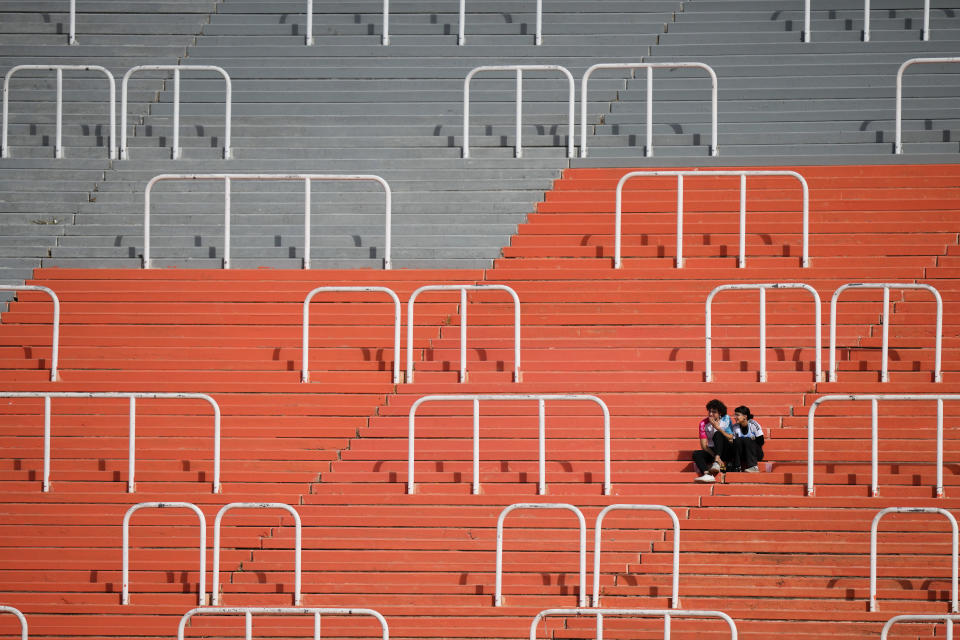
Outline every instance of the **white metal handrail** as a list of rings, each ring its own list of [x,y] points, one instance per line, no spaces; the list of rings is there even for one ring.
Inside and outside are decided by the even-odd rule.
[[[802,283],[764,283],[762,284],[731,284],[717,286],[711,291],[706,300],[705,317],[705,382],[712,382],[712,302],[715,295],[721,291],[732,290],[758,290],[760,295],[759,303],[760,313],[759,321],[760,339],[760,365],[759,382],[767,382],[766,353],[766,289],[802,289],[812,293],[814,305],[815,365],[815,381],[822,382],[821,359],[821,301],[818,293],[813,287]]]
[[[523,71],[558,71],[565,75],[568,81],[568,114],[569,120],[568,143],[568,158],[574,158],[575,118],[574,102],[575,86],[573,77],[569,70],[559,65],[522,64],[518,65],[502,65],[482,66],[470,69],[464,81],[463,158],[470,158],[469,137],[470,101],[470,82],[475,75],[481,72],[516,71],[516,103],[515,110],[516,114],[515,135],[516,139],[515,158],[522,158],[522,91]]]
[[[924,41],[929,41],[930,21],[930,0],[924,0],[923,5],[923,25],[920,38]],[[871,0],[864,0],[864,19],[863,42],[870,42],[870,14]]]
[[[143,268],[151,268],[150,241],[151,192],[155,184],[161,181],[196,180],[224,181],[225,188],[224,199],[224,245],[223,268],[230,269],[231,229],[231,184],[233,180],[278,181],[304,181],[304,246],[303,269],[311,269],[311,181],[368,181],[375,182],[383,187],[385,195],[385,219],[384,270],[392,269],[391,257],[392,229],[392,192],[388,183],[381,176],[362,174],[267,174],[219,173],[216,174],[161,174],[151,179],[146,186],[144,197],[144,247]]]
[[[929,507],[890,507],[880,510],[873,519],[871,528],[870,557],[870,611],[876,611],[877,573],[877,533],[880,520],[889,513],[934,513],[942,515],[949,521],[952,531],[952,569],[951,612],[957,614],[960,610],[958,606],[958,525],[954,516],[947,510]]]
[[[374,286],[327,286],[315,288],[308,293],[303,304],[302,347],[302,369],[301,382],[310,382],[309,363],[309,313],[310,303],[315,295],[322,292],[383,292],[390,296],[394,303],[394,353],[393,384],[400,384],[400,337],[401,315],[401,304],[397,295],[394,291],[386,287]]]
[[[905,71],[908,67],[917,64],[946,63],[960,63],[960,57],[939,57],[937,58],[916,58],[910,59],[901,64],[898,70],[896,78],[896,94],[895,135],[894,154],[903,154],[902,137],[902,78]]]
[[[307,0],[307,6],[306,10],[307,16],[307,30],[305,40],[306,46],[312,46],[316,43],[313,36],[313,0]],[[389,33],[389,0],[383,0],[383,28],[381,42],[385,46],[390,44]]]
[[[715,71],[708,64],[697,62],[662,62],[658,63],[602,63],[593,65],[586,70],[581,82],[581,132],[580,157],[587,157],[587,131],[588,81],[594,71],[602,69],[631,69],[646,68],[646,143],[644,149],[644,156],[653,157],[653,69],[658,68],[699,68],[705,70],[710,77],[712,85],[711,94],[711,109],[712,119],[710,156],[718,156],[718,80]]]
[[[16,65],[5,74],[2,92],[2,140],[0,140],[0,158],[10,158],[10,150],[8,142],[9,98],[9,86],[12,76],[19,71],[28,70],[56,70],[56,115],[55,158],[59,159],[64,157],[62,141],[63,97],[63,71],[95,71],[103,73],[108,79],[110,133],[108,145],[108,156],[111,160],[116,158],[116,131],[115,80],[113,74],[105,68],[99,65],[35,64]]]
[[[294,608],[278,607],[274,608],[266,607],[230,607],[210,608],[205,607],[193,609],[184,614],[178,625],[178,640],[184,640],[185,628],[188,621],[195,615],[226,615],[245,614],[245,640],[252,640],[252,616],[256,614],[272,616],[287,615],[314,615],[314,640],[321,640],[321,615],[366,615],[374,618],[380,623],[382,631],[382,640],[389,640],[389,629],[385,618],[375,610],[363,608]]]
[[[913,290],[925,290],[931,292],[937,302],[934,382],[942,382],[941,359],[943,303],[939,291],[931,285],[910,283],[850,283],[841,286],[835,290],[831,300],[830,319],[830,371],[829,380],[834,383],[837,378],[836,343],[837,317],[837,302],[841,293],[848,289],[883,289],[881,382],[889,382],[888,358],[889,344],[889,315],[890,289]]]
[[[801,41],[807,43],[811,42],[811,0],[804,0],[804,27],[801,36]],[[923,27],[921,33],[922,41],[929,41],[930,0],[924,0],[924,4]],[[864,20],[863,41],[866,42],[870,41],[870,0],[864,0]]]
[[[894,624],[902,622],[945,622],[946,626],[946,632],[945,636],[946,640],[953,640],[953,625],[954,621],[960,622],[960,615],[954,614],[924,614],[916,615],[906,614],[892,617],[885,623],[882,629],[880,640],[887,640],[889,631]]]
[[[130,78],[134,73],[142,71],[174,71],[173,122],[173,136],[172,159],[181,159],[182,150],[179,144],[180,102],[180,79],[181,71],[211,71],[219,73],[225,81],[225,129],[223,159],[231,159],[233,155],[231,144],[232,106],[232,83],[229,74],[221,67],[213,65],[139,65],[131,68],[123,75],[121,90],[121,129],[119,159],[128,159],[127,136],[127,120],[128,82]]]
[[[499,515],[497,525],[496,569],[495,606],[502,606],[502,566],[503,544],[503,523],[507,515],[511,512],[518,509],[563,509],[571,511],[577,516],[580,526],[579,549],[579,565],[580,585],[578,597],[578,606],[583,607],[587,606],[586,585],[586,526],[584,517],[580,509],[573,505],[565,503],[515,503],[504,508]]]
[[[68,45],[74,45],[78,44],[76,37],[76,0],[70,0],[69,11],[69,26]]]
[[[45,293],[50,296],[53,306],[53,314],[52,323],[53,327],[52,338],[51,366],[50,379],[51,383],[57,381],[59,376],[58,369],[59,343],[60,313],[60,304],[59,299],[55,292],[48,288],[43,286],[31,285],[8,285],[0,284],[0,291],[37,291]]]
[[[809,233],[809,189],[806,180],[798,172],[781,170],[721,170],[661,171],[633,171],[622,176],[618,183],[616,192],[615,227],[615,247],[614,268],[621,268],[621,238],[622,190],[628,180],[639,177],[673,176],[677,177],[677,249],[676,268],[683,268],[683,231],[684,177],[709,176],[740,176],[740,224],[739,237],[740,245],[738,263],[739,268],[745,268],[746,200],[746,176],[783,176],[792,177],[799,181],[802,189],[803,211],[803,221],[802,226],[803,244],[802,267],[809,267],[808,237]]]
[[[423,403],[445,401],[473,401],[473,470],[472,493],[477,496],[480,492],[479,473],[479,402],[491,400],[518,401],[536,400],[538,404],[539,426],[538,430],[539,450],[539,470],[538,495],[546,494],[545,469],[545,404],[546,400],[581,401],[590,401],[598,405],[603,412],[604,464],[604,496],[611,493],[610,414],[606,403],[597,396],[581,394],[464,394],[460,395],[430,395],[419,398],[411,406],[408,417],[408,470],[407,491],[410,495],[415,492],[414,469],[415,445],[415,422],[417,410]]]
[[[536,640],[536,627],[545,617],[558,615],[573,616],[594,615],[597,619],[597,625],[596,640],[603,640],[603,616],[630,616],[641,617],[662,616],[664,620],[664,640],[670,640],[671,624],[671,619],[675,617],[718,618],[726,622],[731,632],[731,640],[738,640],[738,630],[732,618],[723,612],[707,610],[690,610],[670,609],[666,610],[646,609],[597,609],[575,608],[563,609],[559,608],[541,611],[533,620],[530,630],[530,640]]]
[[[465,44],[465,18],[466,14],[465,7],[465,0],[460,0],[459,7],[459,16],[458,39],[457,43],[461,46]],[[542,45],[542,0],[536,0],[536,24],[535,45]]]
[[[220,474],[220,430],[221,414],[219,405],[210,395],[199,393],[163,393],[141,392],[10,392],[0,391],[0,398],[44,398],[44,426],[43,477],[42,490],[48,493],[50,489],[50,468],[51,402],[52,398],[69,399],[93,398],[100,399],[129,399],[128,473],[127,490],[130,494],[135,491],[135,465],[136,399],[197,399],[206,401],[212,406],[214,417],[214,464],[213,493],[221,493]]]
[[[15,608],[10,606],[0,605],[0,613],[9,613],[15,616],[20,623],[21,629],[21,640],[28,640],[29,635],[28,632],[28,625],[25,617],[22,612]]]
[[[427,291],[460,291],[460,370],[459,379],[461,383],[467,380],[466,364],[467,320],[467,291],[480,291],[495,290],[506,291],[512,297],[514,305],[514,365],[513,382],[520,382],[520,332],[521,314],[519,297],[510,286],[495,284],[485,284],[483,285],[429,285],[418,288],[411,295],[408,301],[407,361],[406,383],[413,383],[413,344],[414,322],[414,304],[420,293]]]
[[[603,519],[608,512],[618,510],[661,511],[669,516],[673,525],[673,558],[671,607],[675,609],[679,606],[679,564],[680,530],[679,520],[676,514],[671,508],[661,505],[629,504],[613,504],[606,507],[598,514],[595,525],[592,607],[600,607],[600,567],[602,524]]]
[[[206,519],[201,510],[194,504],[187,502],[147,502],[136,504],[130,507],[124,515],[122,528],[122,605],[129,605],[129,522],[133,514],[140,509],[149,508],[186,508],[191,510],[198,516],[200,528],[199,545],[200,560],[199,569],[199,587],[198,602],[199,606],[204,606],[206,602],[205,580],[206,576]]]
[[[255,509],[273,508],[285,510],[293,516],[295,523],[295,585],[294,604],[298,606],[301,604],[301,564],[302,547],[301,520],[299,514],[292,506],[282,503],[268,503],[236,502],[225,505],[218,511],[214,525],[214,538],[211,605],[216,607],[219,603],[219,576],[220,554],[220,527],[223,516],[229,511],[236,508]]]
[[[937,473],[936,496],[943,497],[943,401],[960,400],[960,394],[860,394],[840,395],[823,395],[813,402],[808,412],[807,429],[808,450],[807,455],[807,495],[815,495],[814,480],[814,418],[817,407],[824,402],[833,401],[871,401],[872,412],[872,483],[871,492],[873,496],[878,496],[878,405],[879,400],[900,401],[924,401],[935,400],[937,404]]]

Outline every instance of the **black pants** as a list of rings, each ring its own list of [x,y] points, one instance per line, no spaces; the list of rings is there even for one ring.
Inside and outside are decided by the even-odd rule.
[[[719,432],[715,432],[712,441],[712,447],[715,452],[727,466],[734,466],[736,463],[736,453],[735,442],[730,442]],[[715,460],[714,456],[701,448],[693,452],[693,460],[698,470],[701,474],[705,473],[713,464]]]
[[[732,444],[736,453],[735,460],[735,465],[739,465],[742,470],[755,466],[763,459],[763,452],[762,447],[756,440],[749,438],[736,438]]]

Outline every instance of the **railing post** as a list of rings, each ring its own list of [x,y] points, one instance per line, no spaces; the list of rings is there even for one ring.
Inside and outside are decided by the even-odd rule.
[[[78,43],[76,36],[76,0],[70,0],[69,17],[69,28],[68,45],[77,45]]]
[[[943,484],[943,429],[944,413],[943,398],[937,398],[937,434],[936,438],[937,442],[937,476],[936,497],[943,497],[944,493]]]
[[[864,42],[870,42],[870,0],[864,0],[864,28],[862,38]]]
[[[172,159],[176,160],[181,158],[182,150],[179,144],[180,98],[180,68],[177,66],[173,68],[174,76],[173,121],[173,140]]]
[[[304,180],[304,253],[302,263],[304,269],[310,269],[311,263],[311,191],[312,186],[310,177],[306,176]]]
[[[466,288],[460,288],[460,363],[459,382],[463,383],[467,381],[466,360],[467,328],[467,311],[468,307],[467,292]]]
[[[306,15],[306,31],[305,42],[306,46],[310,46],[314,45],[313,32],[313,0],[307,0]]]
[[[515,107],[516,113],[515,135],[516,139],[515,158],[522,158],[522,79],[522,70],[519,66],[516,71],[516,105]]]
[[[802,42],[807,43],[811,42],[811,6],[810,8],[811,0],[804,0],[804,26],[801,39]]]
[[[129,397],[128,418],[129,433],[128,440],[128,475],[127,490],[129,494],[135,492],[135,448],[136,426],[136,397],[132,395]]]
[[[51,445],[51,420],[52,398],[48,395],[44,395],[44,417],[43,446],[43,473],[42,492],[50,492]]]
[[[652,125],[653,119],[653,68],[647,65],[646,70],[646,143],[643,154],[647,157],[653,157],[653,129]]]
[[[924,5],[923,28],[921,36],[923,41],[929,41],[930,27],[930,0],[924,0]]]
[[[56,127],[55,158],[59,159],[63,158],[62,133],[63,105],[63,69],[59,66],[56,70]]]
[[[474,397],[472,402],[473,418],[473,472],[472,495],[480,495],[479,466],[479,397]]]
[[[760,324],[759,330],[760,344],[760,367],[759,382],[767,382],[766,355],[766,287],[759,287]]]
[[[546,495],[545,468],[545,402],[542,397],[538,399],[538,459],[539,463],[538,484],[538,495]]]
[[[390,44],[389,29],[389,15],[390,11],[389,6],[389,0],[384,0],[383,5],[383,10],[382,45],[386,46]]]
[[[223,177],[224,183],[224,251],[222,261],[222,266],[225,270],[230,268],[231,240],[231,193],[232,185],[230,176],[227,175]]]
[[[882,335],[882,361],[881,382],[889,382],[889,377],[888,355],[889,347],[889,312],[890,290],[888,286],[884,286],[883,291]]]
[[[677,247],[676,268],[683,268],[683,219],[684,197],[683,191],[684,187],[684,178],[683,174],[678,174],[677,177]]]
[[[879,494],[878,485],[878,399],[872,396],[871,401],[871,454],[872,458],[871,471],[871,495],[876,498]]]
[[[9,85],[11,76],[14,70],[10,69],[5,75],[2,90],[2,132],[0,132],[0,158],[9,158],[8,134],[9,106]]]
[[[740,198],[739,243],[739,251],[738,268],[745,268],[745,241],[746,219],[746,173],[740,174]]]
[[[465,0],[460,0],[459,7],[459,14],[458,37],[457,43],[460,47],[465,44]]]

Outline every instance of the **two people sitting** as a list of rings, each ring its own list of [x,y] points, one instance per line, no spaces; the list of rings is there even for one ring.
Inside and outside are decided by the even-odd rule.
[[[758,464],[763,458],[764,435],[761,426],[755,419],[749,408],[742,405],[735,408],[733,420],[727,414],[727,406],[717,398],[706,403],[707,416],[699,422],[699,436],[700,448],[693,453],[693,459],[698,471],[698,476],[694,481],[700,483],[715,483],[715,476],[722,472],[759,472]]]

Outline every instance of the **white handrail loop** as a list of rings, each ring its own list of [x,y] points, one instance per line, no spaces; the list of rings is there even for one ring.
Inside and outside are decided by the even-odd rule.
[[[684,198],[684,178],[702,176],[735,176],[740,178],[740,208],[739,249],[738,268],[745,268],[746,202],[746,176],[783,176],[795,178],[800,184],[802,191],[802,222],[803,250],[801,267],[809,267],[809,187],[803,176],[794,171],[776,170],[719,170],[665,171],[655,171],[635,171],[624,174],[619,180],[616,191],[615,220],[615,245],[614,268],[621,268],[621,239],[622,193],[624,185],[631,179],[639,177],[666,177],[675,176],[677,180],[677,247],[676,268],[682,268],[684,263],[683,256],[683,220]]]
[[[502,606],[502,566],[503,544],[503,524],[506,516],[511,512],[518,509],[563,509],[571,511],[576,515],[579,522],[579,568],[580,584],[578,598],[578,606],[587,607],[586,582],[586,528],[585,519],[580,509],[573,505],[565,503],[515,503],[504,508],[499,515],[497,525],[496,570],[496,581],[494,606]]]
[[[960,57],[938,57],[936,58],[917,58],[909,59],[900,65],[896,77],[895,131],[894,154],[903,154],[902,137],[902,78],[905,71],[908,67],[917,64],[950,63],[960,63]]]
[[[905,614],[895,616],[891,618],[885,623],[881,633],[880,640],[887,640],[890,628],[896,623],[905,622],[945,622],[945,636],[946,640],[953,640],[953,622],[960,622],[960,615],[956,614],[921,614],[915,615]]]
[[[108,392],[7,392],[0,390],[0,398],[44,398],[43,469],[42,492],[50,492],[50,479],[51,419],[52,399],[79,399],[83,398],[100,399],[125,399],[129,400],[128,470],[127,493],[135,493],[135,445],[136,423],[136,399],[196,399],[206,401],[213,408],[214,424],[214,476],[212,486],[213,493],[221,493],[220,470],[220,436],[221,414],[219,405],[210,395],[199,393]]]
[[[936,443],[937,475],[936,493],[937,497],[943,497],[943,441],[944,401],[960,400],[960,394],[856,394],[842,395],[838,394],[821,396],[812,403],[808,411],[807,428],[807,495],[815,495],[814,478],[814,419],[817,408],[822,404],[829,401],[871,401],[872,441],[871,445],[872,461],[872,473],[871,494],[875,497],[879,495],[878,482],[878,401],[937,401]]]
[[[950,522],[952,533],[951,558],[952,562],[951,613],[960,613],[958,606],[958,536],[958,525],[954,516],[948,511],[944,509],[928,507],[889,507],[879,511],[873,519],[871,527],[870,556],[870,601],[869,610],[872,612],[877,610],[876,598],[877,586],[877,538],[879,522],[886,515],[890,513],[931,513],[943,515]]]
[[[213,566],[212,576],[211,603],[214,607],[218,606],[220,600],[219,587],[220,544],[220,530],[222,517],[229,511],[236,508],[253,509],[280,509],[286,511],[293,517],[295,524],[295,582],[294,605],[299,606],[302,600],[301,589],[301,582],[302,530],[301,519],[298,513],[292,506],[282,503],[269,503],[235,502],[223,506],[218,512],[215,519],[214,531]]]
[[[314,619],[314,631],[313,640],[321,640],[321,615],[363,615],[372,617],[381,624],[381,640],[389,640],[389,629],[385,618],[375,610],[363,608],[328,608],[276,607],[226,607],[210,608],[204,607],[190,610],[182,616],[178,626],[178,640],[184,640],[186,624],[194,615],[228,615],[243,614],[245,618],[245,636],[247,640],[252,640],[252,615],[257,614],[272,616],[287,615],[312,615]]]
[[[537,640],[536,629],[539,622],[548,616],[577,616],[592,615],[597,617],[597,629],[596,640],[603,640],[603,616],[624,616],[647,617],[655,616],[664,618],[664,640],[670,640],[671,619],[675,617],[718,618],[727,623],[731,633],[731,640],[738,640],[738,631],[735,623],[730,616],[720,611],[702,610],[690,610],[670,609],[666,610],[644,609],[631,609],[577,608],[559,609],[549,609],[542,611],[535,616],[530,627],[530,640]]]
[[[600,568],[602,525],[603,520],[608,512],[618,510],[653,511],[660,511],[665,513],[670,517],[673,527],[673,556],[671,608],[675,609],[679,607],[679,566],[680,532],[679,520],[674,510],[668,507],[661,505],[633,504],[613,504],[607,506],[598,514],[595,525],[594,555],[592,605],[595,608],[600,606]]]
[[[206,519],[201,510],[194,504],[187,502],[145,502],[133,505],[128,509],[123,518],[122,543],[122,599],[121,604],[125,605],[129,604],[129,524],[131,517],[136,511],[146,508],[186,508],[191,510],[198,516],[200,532],[199,551],[200,555],[199,566],[199,581],[198,606],[203,606],[207,604],[205,587],[206,571]]]
[[[311,269],[311,186],[313,181],[362,181],[375,182],[383,188],[385,196],[385,208],[384,270],[390,270],[392,266],[391,256],[392,248],[392,191],[386,180],[379,176],[366,174],[259,174],[237,173],[217,173],[213,174],[163,174],[153,177],[147,184],[144,195],[144,245],[143,268],[147,269],[152,268],[150,233],[151,205],[151,193],[154,186],[161,181],[223,181],[225,186],[224,201],[224,244],[223,269],[230,269],[231,239],[231,185],[233,180],[278,181],[304,181],[304,244],[303,269]]]
[[[313,289],[307,295],[303,304],[302,344],[302,361],[301,382],[305,383],[310,381],[309,362],[309,314],[310,304],[315,295],[325,292],[384,292],[394,301],[394,351],[393,384],[400,384],[400,337],[401,315],[401,304],[397,295],[393,290],[386,287],[374,286],[325,286]]]
[[[935,355],[934,382],[942,382],[942,340],[943,306],[942,298],[938,290],[929,284],[905,283],[847,283],[836,289],[831,299],[830,318],[830,371],[829,378],[830,382],[835,382],[837,378],[836,343],[837,319],[837,302],[840,294],[849,289],[883,289],[882,330],[882,343],[881,382],[889,382],[888,358],[889,344],[889,314],[890,289],[907,290],[927,290],[934,296],[937,305],[936,322]]]
[[[415,423],[417,409],[423,404],[430,402],[453,401],[471,401],[473,406],[473,471],[472,494],[480,495],[479,469],[479,401],[537,401],[539,421],[538,430],[539,458],[539,468],[538,495],[546,495],[545,466],[545,401],[586,401],[595,403],[601,408],[603,415],[604,483],[603,494],[609,496],[611,492],[610,414],[606,403],[597,396],[581,394],[461,394],[459,395],[430,395],[419,398],[411,406],[408,416],[408,467],[407,490],[408,494],[415,493],[414,463],[415,451]]]
[[[519,298],[515,290],[508,286],[497,284],[484,284],[480,285],[426,285],[415,290],[411,295],[408,301],[407,362],[406,383],[414,382],[413,366],[414,304],[420,293],[428,291],[460,291],[460,363],[459,382],[467,382],[466,359],[467,329],[467,291],[478,291],[497,290],[507,292],[513,300],[514,306],[514,363],[513,382],[521,382],[520,363],[520,340],[521,312]]]
[[[575,153],[574,139],[575,135],[575,83],[572,75],[568,69],[559,65],[533,64],[519,64],[515,65],[502,65],[482,66],[471,69],[464,80],[464,109],[463,132],[463,158],[470,158],[469,136],[470,104],[470,83],[473,77],[481,72],[516,71],[516,100],[515,111],[516,115],[515,132],[516,143],[515,150],[515,158],[522,158],[522,84],[524,71],[558,71],[566,76],[568,83],[568,114],[569,122],[567,158],[573,158]]]
[[[110,134],[108,145],[108,157],[115,160],[117,156],[115,89],[115,78],[109,70],[99,65],[78,65],[56,64],[51,65],[33,64],[25,64],[12,67],[5,75],[2,90],[2,131],[0,139],[0,158],[10,158],[10,151],[8,140],[9,100],[9,86],[12,76],[19,71],[26,70],[56,70],[56,115],[55,158],[60,159],[64,157],[62,141],[63,99],[63,70],[96,71],[105,75],[108,81]]]
[[[58,297],[54,291],[44,286],[32,285],[8,285],[0,284],[0,291],[37,291],[45,293],[50,297],[53,305],[52,318],[52,342],[51,361],[50,382],[56,382],[59,378],[58,366],[59,350],[60,308],[60,302]]]
[[[306,11],[307,24],[305,40],[306,46],[312,46],[316,43],[313,34],[313,0],[307,0]],[[390,44],[389,29],[389,0],[383,0],[383,23],[381,41],[381,45],[386,46]]]
[[[121,131],[119,157],[124,160],[129,158],[127,143],[127,121],[128,83],[131,76],[135,73],[142,71],[173,71],[174,75],[172,159],[176,160],[182,158],[182,149],[179,144],[180,124],[180,81],[181,71],[210,71],[218,73],[223,77],[225,84],[225,129],[223,155],[223,159],[233,159],[233,153],[231,143],[232,113],[232,81],[226,70],[219,66],[211,65],[139,65],[131,68],[123,75],[121,90]]]
[[[29,637],[27,620],[21,611],[13,607],[2,605],[0,605],[0,613],[8,613],[14,615],[20,623],[21,631],[21,640],[28,640]]]
[[[580,157],[587,157],[587,131],[588,81],[594,71],[604,69],[646,69],[646,143],[644,147],[644,155],[651,158],[654,154],[653,149],[653,70],[657,68],[699,68],[707,72],[711,81],[711,114],[712,118],[710,156],[718,156],[718,81],[716,73],[709,65],[699,62],[662,62],[658,63],[601,63],[593,65],[587,69],[581,81],[581,132]]]
[[[712,382],[712,301],[716,294],[722,291],[735,290],[758,290],[760,296],[759,300],[760,312],[759,320],[760,338],[760,363],[759,382],[767,382],[766,351],[766,290],[771,289],[802,289],[810,292],[813,297],[814,307],[815,365],[815,382],[822,382],[822,372],[821,353],[822,349],[821,326],[821,301],[818,292],[811,286],[801,283],[763,283],[761,284],[731,284],[717,286],[711,291],[706,300],[705,311],[705,382]]]
[[[465,4],[465,0],[460,0],[459,7],[458,39],[457,42],[458,46],[465,45],[465,19],[466,15]],[[535,45],[538,46],[542,45],[542,0],[536,0],[536,17],[535,40]]]

